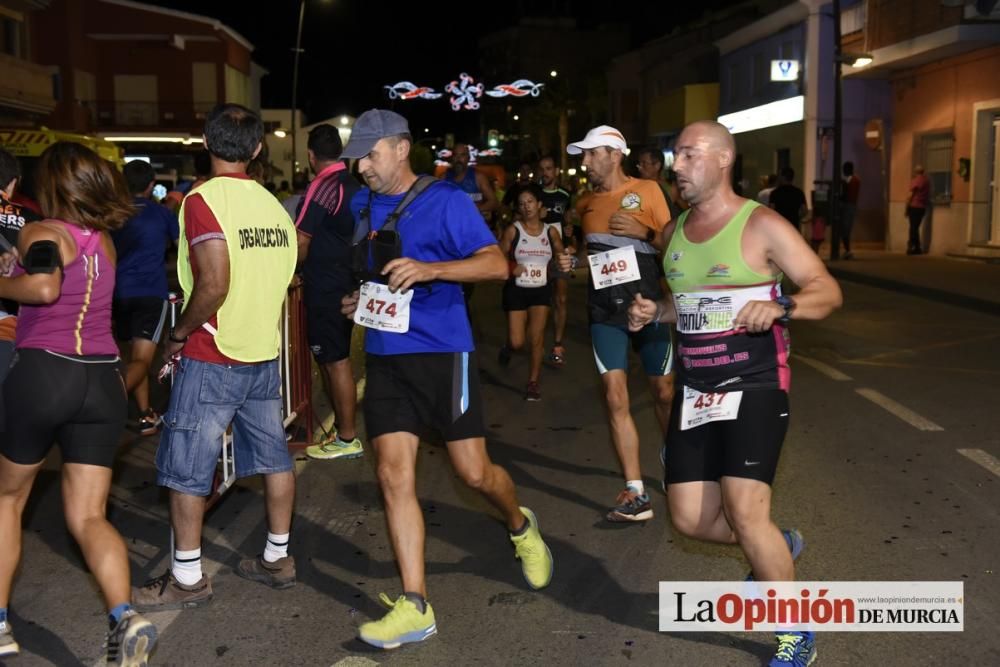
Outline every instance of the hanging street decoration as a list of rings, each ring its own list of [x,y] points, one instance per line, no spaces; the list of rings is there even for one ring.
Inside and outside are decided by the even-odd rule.
[[[503,84],[495,86],[493,89],[486,91],[486,94],[496,98],[509,96],[522,97],[527,96],[538,97],[545,84],[541,83],[535,83],[526,79],[519,79],[510,84]]]
[[[388,91],[388,95],[390,99],[400,99],[404,100],[415,99],[436,99],[442,97],[442,93],[436,92],[433,88],[427,87],[419,87],[408,81],[402,81],[390,86],[384,86]]]
[[[477,157],[500,157],[503,153],[501,148],[496,147],[479,150],[469,144],[470,156],[469,166],[474,166],[477,162]],[[435,165],[451,165],[452,150],[447,148],[442,148],[435,153]]]
[[[469,110],[474,110],[480,107],[478,100],[482,95],[484,87],[482,83],[474,83],[474,78],[463,72],[460,76],[460,81],[453,80],[445,87],[445,91],[453,95],[449,100],[453,111],[458,111],[463,108]]]
[[[475,82],[473,77],[464,72],[459,77],[445,86],[445,92],[450,94],[449,101],[454,111],[480,109],[479,100],[483,94],[496,98],[511,96],[516,97],[538,97],[545,83],[536,83],[527,79],[519,79],[509,84],[499,84],[486,91],[484,84]],[[418,86],[408,81],[402,81],[392,85],[383,86],[388,92],[389,99],[411,100],[416,99],[437,99],[444,96],[433,88],[425,86]]]

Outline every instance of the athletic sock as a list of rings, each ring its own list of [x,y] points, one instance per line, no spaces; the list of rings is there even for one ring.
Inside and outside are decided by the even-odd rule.
[[[424,597],[418,593],[408,592],[404,592],[404,596],[412,602],[416,606],[418,610],[421,614],[425,613],[426,609],[426,601]]]
[[[198,583],[201,579],[203,575],[201,561],[201,548],[187,551],[175,550],[172,571],[174,578],[181,584],[185,586],[192,586]]]
[[[633,491],[641,496],[645,494],[644,484],[642,480],[626,480],[626,488]]]
[[[524,520],[522,527],[515,531],[511,531],[509,534],[514,537],[518,537],[526,533],[530,526],[530,520],[525,515]]]
[[[123,603],[111,609],[108,614],[109,622],[112,628],[119,623],[123,614],[128,610],[132,608],[130,603]]]
[[[289,533],[281,534],[274,534],[268,531],[265,549],[263,555],[263,560],[269,563],[273,563],[282,558],[286,557],[288,554]]]
[[[0,623],[4,622],[7,620],[7,616],[8,610],[7,608],[0,608]]]

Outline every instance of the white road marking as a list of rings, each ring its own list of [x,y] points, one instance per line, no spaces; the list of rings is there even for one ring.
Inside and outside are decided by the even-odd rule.
[[[981,466],[998,477],[1000,477],[1000,460],[981,449],[957,449],[958,453]]]
[[[792,358],[812,367],[828,377],[836,381],[851,381],[852,378],[835,368],[825,363],[802,355],[798,353],[794,353]]]
[[[331,667],[375,667],[381,664],[367,658],[356,656],[349,656],[333,664]]]
[[[925,431],[944,431],[943,427],[929,420],[873,389],[867,388],[857,388],[856,392],[917,429]]]

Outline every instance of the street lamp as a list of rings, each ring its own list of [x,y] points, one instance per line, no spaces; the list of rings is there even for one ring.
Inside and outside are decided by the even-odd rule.
[[[299,58],[301,51],[301,40],[306,0],[301,0],[298,20],[298,24],[294,56],[292,90],[291,107],[291,117],[292,161],[290,178],[294,179],[296,171],[297,157],[297,89]]]
[[[832,0],[834,44],[834,99],[833,160],[829,207],[831,230],[831,243],[830,260],[839,260],[843,229],[842,228],[840,194],[842,186],[842,105],[842,67],[845,63],[852,67],[864,67],[872,62],[871,54],[846,53],[841,51],[841,13],[840,0]]]

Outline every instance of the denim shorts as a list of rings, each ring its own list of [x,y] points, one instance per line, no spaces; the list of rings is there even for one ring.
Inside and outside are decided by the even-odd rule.
[[[232,424],[236,477],[291,471],[292,466],[282,421],[278,360],[244,365],[227,365],[182,358],[175,376],[168,410],[163,419],[163,430],[156,458],[158,484],[186,494],[204,496],[210,493],[224,434]]]

